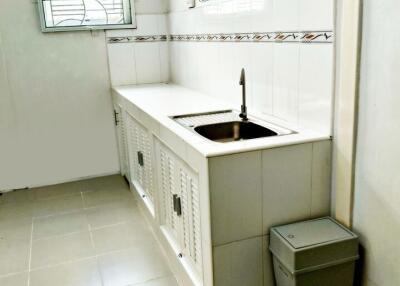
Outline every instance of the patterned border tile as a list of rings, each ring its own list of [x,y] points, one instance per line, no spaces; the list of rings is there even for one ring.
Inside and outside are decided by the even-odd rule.
[[[252,33],[212,34],[197,34],[175,35],[158,35],[140,36],[118,37],[108,37],[108,43],[146,42],[157,42],[171,40],[169,41],[194,42],[258,42],[295,43],[332,43],[334,40],[334,33],[331,31],[304,31],[300,32],[256,32]]]
[[[108,43],[119,43],[138,42],[160,42],[167,41],[168,38],[167,35],[151,35],[147,36],[137,36],[117,37],[109,37],[107,40]]]
[[[223,34],[209,34],[187,35],[169,35],[169,41],[203,42],[288,42],[311,43],[332,43],[334,39],[334,35],[332,31],[312,31],[308,32],[267,32],[245,33]]]

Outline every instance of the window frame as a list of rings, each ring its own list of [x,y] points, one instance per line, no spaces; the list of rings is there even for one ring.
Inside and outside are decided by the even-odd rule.
[[[137,29],[136,20],[134,0],[128,0],[130,4],[130,8],[132,23],[130,24],[121,24],[99,25],[90,25],[72,26],[50,27],[46,27],[46,22],[43,1],[45,0],[38,0],[38,6],[40,22],[42,32],[58,32],[79,31],[83,31],[104,30],[127,29]]]

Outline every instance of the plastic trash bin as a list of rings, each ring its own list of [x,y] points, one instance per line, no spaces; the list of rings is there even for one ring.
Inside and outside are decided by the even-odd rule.
[[[273,261],[275,277],[277,286],[353,286],[355,262],[359,257],[358,252],[358,236],[329,217],[317,219],[281,226],[271,228],[269,248],[273,255]]]

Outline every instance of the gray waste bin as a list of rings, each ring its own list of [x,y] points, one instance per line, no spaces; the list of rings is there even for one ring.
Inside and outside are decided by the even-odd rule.
[[[273,255],[274,270],[277,286],[349,286],[353,285],[353,281],[355,261],[358,259],[358,237],[346,228],[328,217],[318,219],[276,227],[271,228],[270,239],[270,250]]]

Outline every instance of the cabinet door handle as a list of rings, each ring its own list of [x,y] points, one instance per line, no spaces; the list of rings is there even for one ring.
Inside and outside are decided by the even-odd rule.
[[[144,157],[142,152],[140,151],[137,152],[138,159],[138,163],[140,166],[144,166]]]
[[[177,216],[181,216],[182,214],[181,202],[181,198],[179,197],[177,197],[176,202],[176,212]]]
[[[175,193],[173,196],[173,209],[175,213],[177,210],[177,199],[178,197]]]
[[[115,125],[118,126],[119,122],[118,117],[119,113],[115,110],[114,111],[114,117]]]
[[[175,213],[176,211],[177,216],[181,216],[182,212],[181,203],[181,198],[176,194],[174,194],[173,197],[173,208]]]

